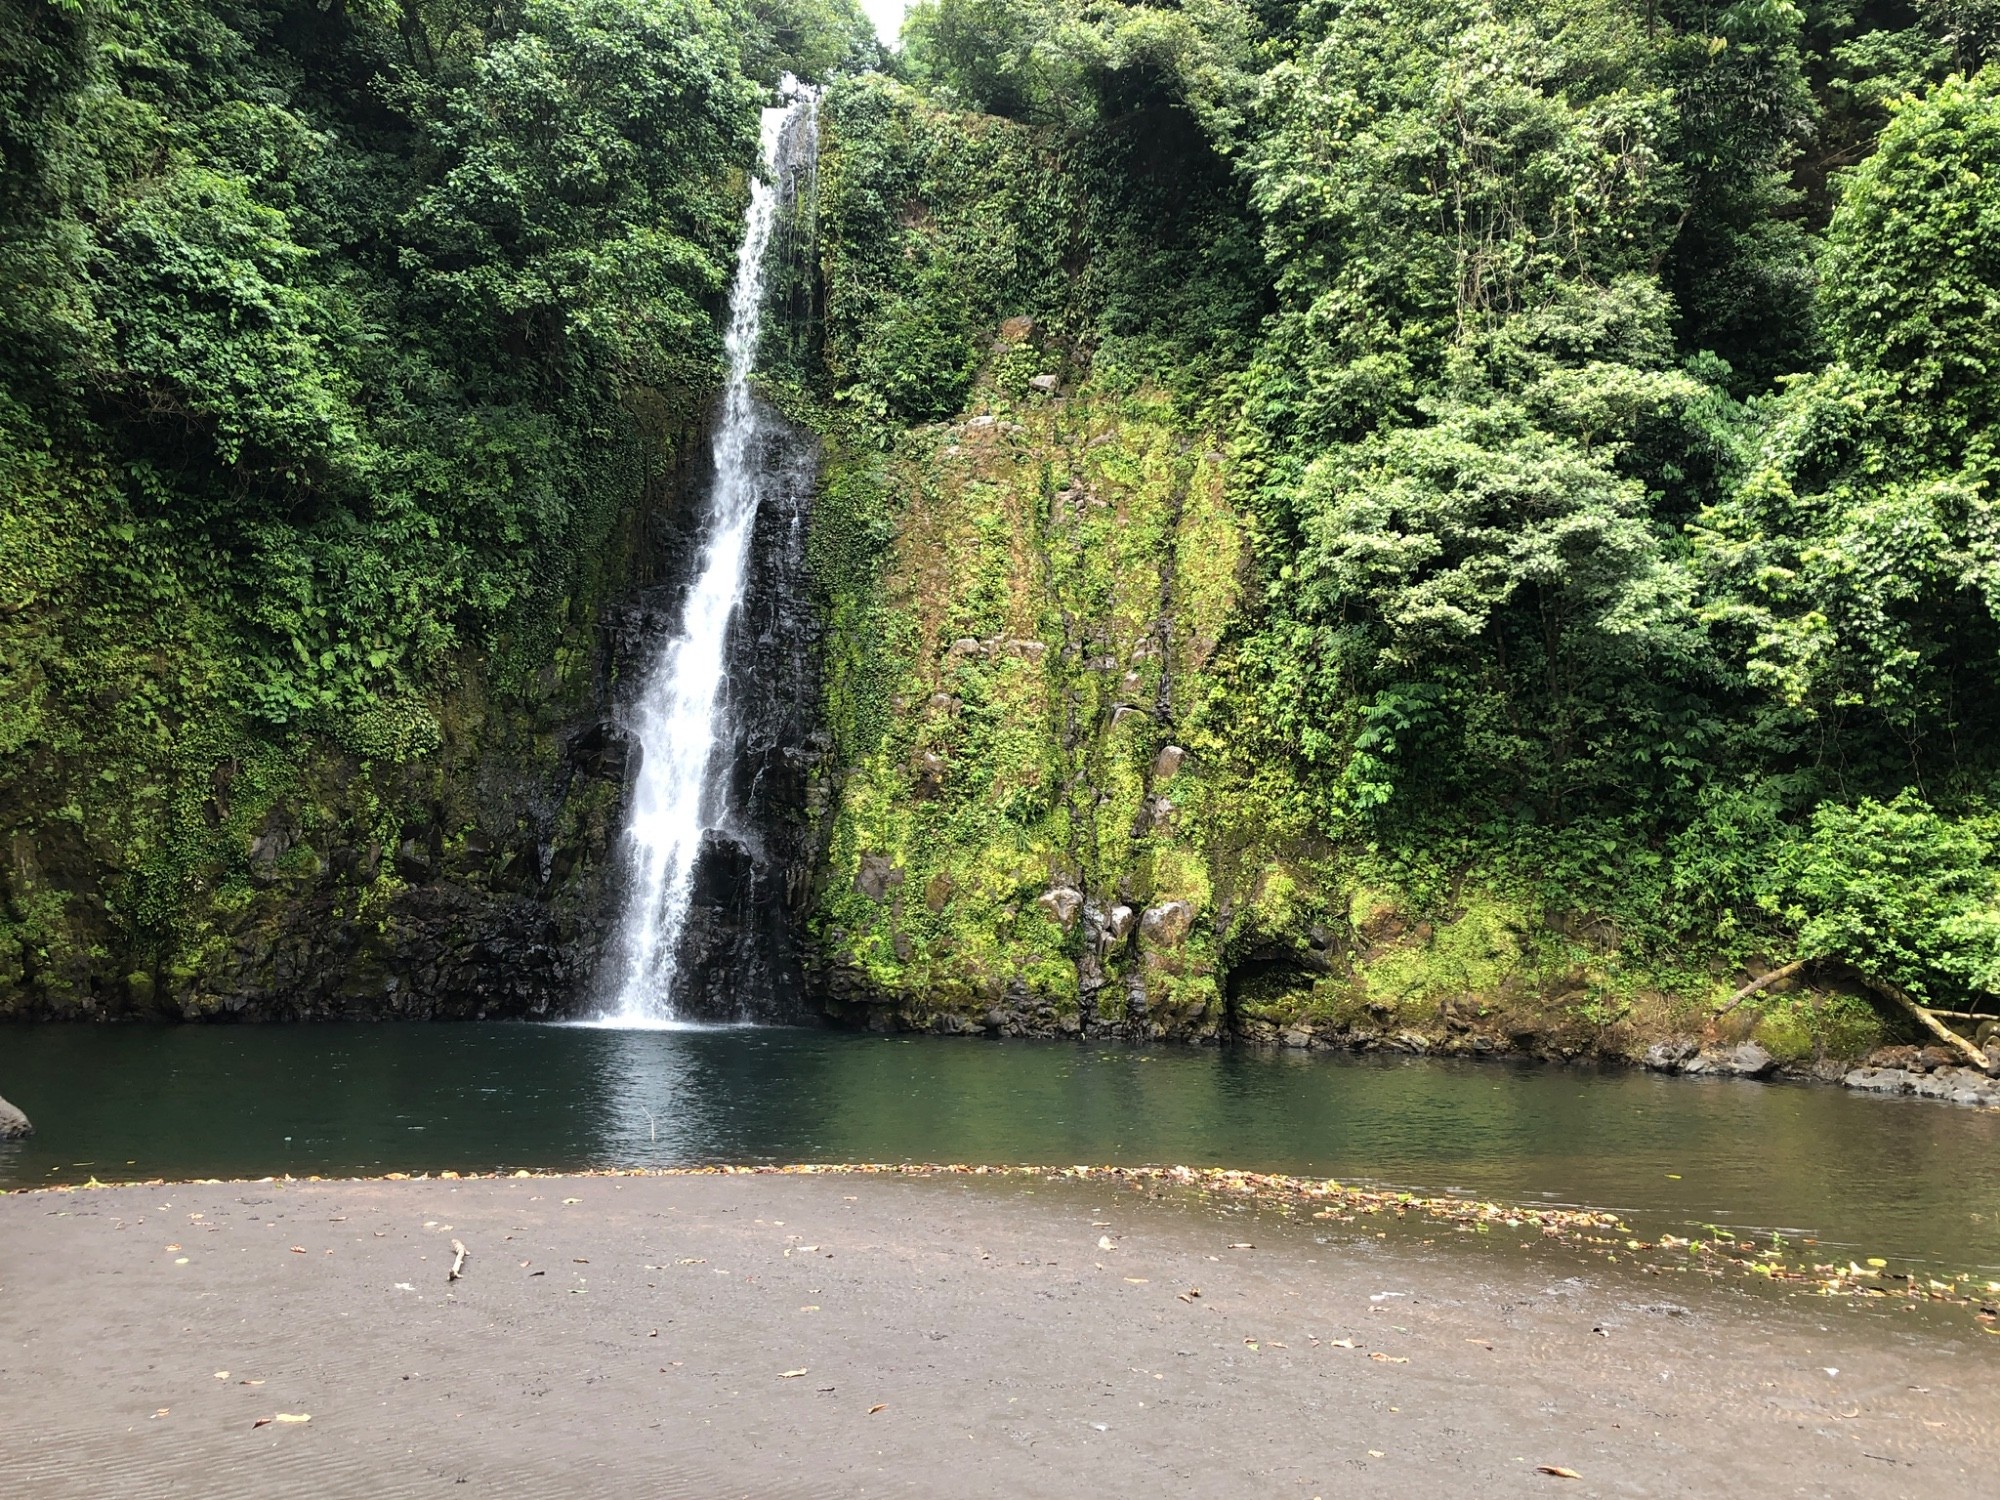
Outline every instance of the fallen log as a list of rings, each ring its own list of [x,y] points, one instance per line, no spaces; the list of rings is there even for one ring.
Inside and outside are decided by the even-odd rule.
[[[1812,960],[1798,959],[1773,970],[1739,989],[1720,1007],[1712,1013],[1711,1020],[1720,1019],[1734,1011],[1745,1001],[1765,989],[1803,971]]]
[[[1966,1059],[1969,1065],[1982,1071],[1990,1069],[1986,1055],[1966,1039],[1947,1027],[1930,1011],[1897,986],[1857,970],[1860,979],[1867,987],[1911,1016],[1935,1037]]]

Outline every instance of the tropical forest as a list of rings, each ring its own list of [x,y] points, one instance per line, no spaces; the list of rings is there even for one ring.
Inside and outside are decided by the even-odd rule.
[[[1988,1500],[2000,1410],[2000,612],[2000,0],[0,0],[0,1432],[0,1494],[724,1497],[1782,1495]]]

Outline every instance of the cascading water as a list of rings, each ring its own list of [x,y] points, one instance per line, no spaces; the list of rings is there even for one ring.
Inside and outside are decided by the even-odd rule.
[[[762,111],[763,160],[770,180],[754,179],[729,302],[727,383],[711,450],[714,470],[698,561],[675,629],[646,673],[627,725],[643,748],[625,835],[628,864],[628,897],[610,959],[601,1024],[643,1027],[676,1025],[676,968],[704,841],[727,814],[727,798],[711,765],[718,747],[733,740],[724,685],[731,623],[743,600],[755,525],[770,472],[757,461],[765,414],[750,389],[762,328],[766,261],[774,226],[789,191],[812,180],[817,148],[816,91],[787,77],[780,88],[781,105]]]

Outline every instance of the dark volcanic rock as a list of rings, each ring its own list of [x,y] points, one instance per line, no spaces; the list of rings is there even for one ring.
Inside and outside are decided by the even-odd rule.
[[[818,719],[818,656],[821,634],[805,560],[805,539],[819,451],[813,434],[764,407],[757,459],[765,477],[765,497],[753,529],[745,596],[730,626],[720,716],[728,731],[715,748],[709,796],[726,811],[705,839],[696,864],[691,904],[677,957],[675,1005],[685,1016],[710,1020],[797,1021],[810,1015],[799,934],[811,892],[817,846],[809,805],[810,776],[825,747]],[[623,700],[677,629],[691,567],[698,554],[701,506],[689,504],[675,518],[679,569],[609,621]],[[617,755],[626,757],[621,780],[628,787],[639,763],[639,745],[628,740],[620,751],[615,720],[581,735],[571,753],[592,775],[608,775]],[[689,476],[689,494],[702,494],[713,476],[706,467]],[[882,895],[902,880],[884,865]]]
[[[1648,1048],[1644,1056],[1644,1066],[1651,1070],[1673,1072],[1682,1070],[1690,1060],[1700,1052],[1699,1043],[1690,1039],[1677,1039],[1654,1044]]]

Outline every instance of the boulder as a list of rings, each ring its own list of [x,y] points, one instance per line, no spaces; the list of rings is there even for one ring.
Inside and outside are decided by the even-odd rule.
[[[1963,1104],[1984,1105],[2000,1105],[2000,1083],[1971,1067],[1945,1066],[1916,1081],[1913,1091],[1921,1096],[1943,1099]]]
[[[1142,942],[1154,947],[1177,947],[1184,941],[1192,927],[1195,914],[1193,907],[1186,901],[1171,901],[1146,908],[1140,919],[1140,933]]]
[[[879,903],[886,899],[890,889],[903,883],[905,873],[884,855],[862,854],[855,882],[855,891]]]
[[[1911,1092],[1921,1075],[1902,1069],[1865,1066],[1846,1073],[1841,1080],[1844,1086],[1865,1091],[1891,1093]]]
[[[1868,1070],[1922,1071],[1921,1049],[1913,1046],[1891,1046],[1877,1049],[1864,1059],[1863,1068]]]
[[[33,1127],[27,1116],[23,1112],[3,1098],[0,1098],[0,1140],[25,1137],[33,1134]]]
[[[1155,782],[1160,783],[1170,780],[1177,774],[1183,763],[1186,753],[1183,748],[1176,745],[1167,745],[1159,751],[1154,762],[1152,775]]]
[[[1031,388],[1042,393],[1052,393],[1056,391],[1060,383],[1057,374],[1045,373],[1032,377],[1028,383]]]
[[[1699,1050],[1698,1043],[1684,1038],[1656,1043],[1649,1047],[1644,1056],[1643,1063],[1646,1068],[1657,1071],[1680,1071]]]
[[[1047,891],[1037,898],[1038,903],[1058,926],[1067,929],[1073,925],[1083,905],[1083,897],[1080,891],[1068,886],[1058,886]]]
[[[1721,1053],[1713,1059],[1716,1071],[1746,1077],[1763,1077],[1774,1071],[1778,1065],[1777,1059],[1758,1043],[1746,1041]]]
[[[1130,905],[1120,904],[1112,907],[1104,925],[1104,932],[1107,939],[1115,943],[1121,943],[1129,937],[1135,924],[1136,914]]]

